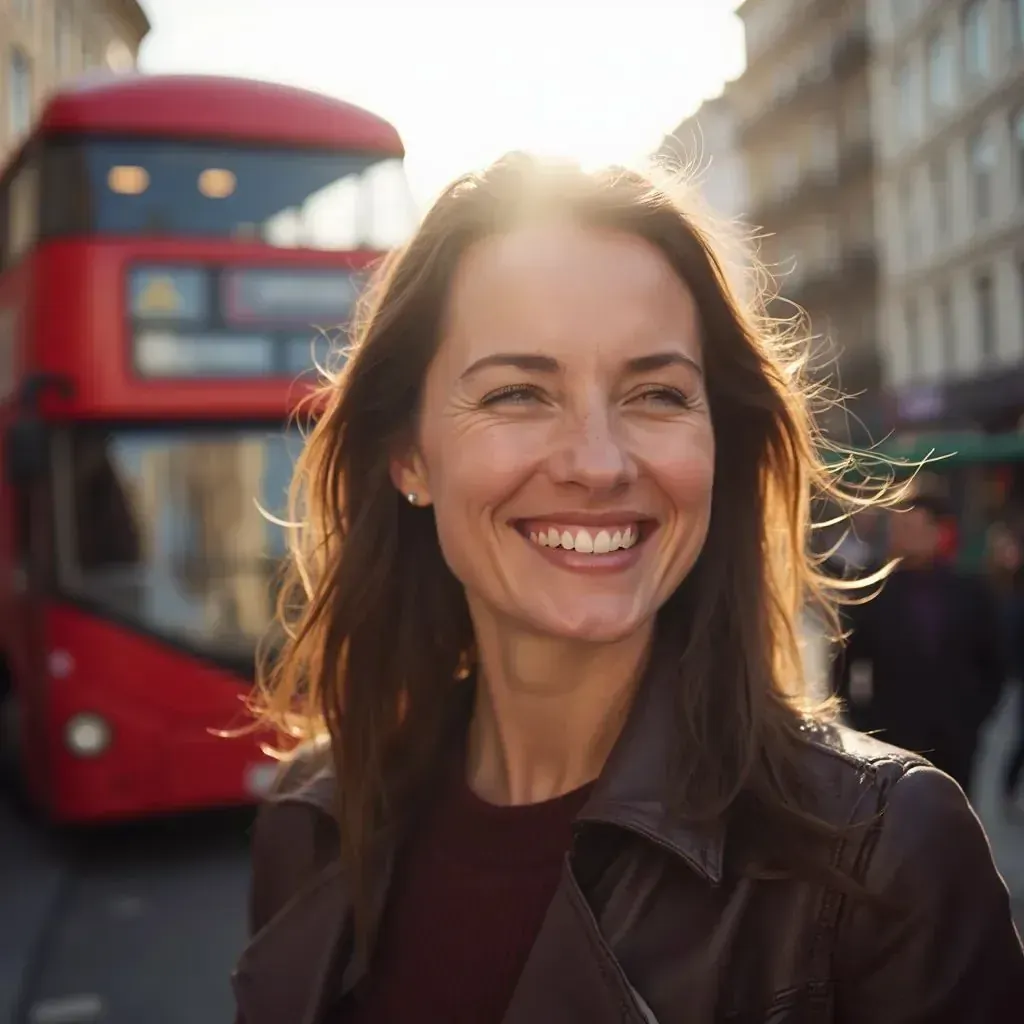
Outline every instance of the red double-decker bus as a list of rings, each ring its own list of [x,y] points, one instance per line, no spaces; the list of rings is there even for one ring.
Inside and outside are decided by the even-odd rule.
[[[329,341],[314,330],[346,323],[366,265],[406,233],[414,222],[399,135],[385,120],[344,102],[293,88],[229,78],[141,75],[86,81],[54,95],[0,182],[0,422],[5,438],[0,492],[0,685],[6,750],[13,750],[32,801],[58,822],[81,822],[248,801],[261,793],[272,767],[253,736],[227,740],[214,734],[243,721],[243,698],[252,680],[254,651],[272,618],[272,581],[284,549],[283,535],[263,512],[280,513],[299,439],[287,429],[288,413],[307,390],[302,381]]]

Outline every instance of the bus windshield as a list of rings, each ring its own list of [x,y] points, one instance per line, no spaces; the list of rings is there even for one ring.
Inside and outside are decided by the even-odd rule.
[[[273,620],[276,576],[285,552],[284,530],[265,515],[282,518],[287,486],[303,438],[294,430],[238,426],[230,428],[109,429],[77,427],[54,437],[53,486],[60,590],[93,610],[218,661],[251,667],[256,646]]]
[[[404,241],[414,228],[416,213],[401,159],[356,153],[240,146],[144,139],[101,139],[74,145],[84,159],[93,233],[123,236],[158,235],[177,237],[247,240],[279,247],[338,251],[365,248],[384,251]]]

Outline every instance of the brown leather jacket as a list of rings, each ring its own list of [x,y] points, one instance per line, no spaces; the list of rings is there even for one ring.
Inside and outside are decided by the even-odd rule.
[[[754,878],[732,869],[739,830],[719,823],[695,829],[667,816],[660,772],[671,738],[664,707],[648,695],[635,706],[619,743],[578,820],[577,837],[562,879],[506,1014],[503,1024],[826,1024],[985,1024],[1024,1019],[1024,952],[1012,921],[1007,890],[994,866],[986,836],[958,786],[922,759],[839,727],[809,733],[805,753],[806,778],[819,810],[835,824],[868,823],[836,847],[834,865],[882,902],[844,893],[841,887],[797,877]],[[351,955],[350,896],[337,860],[337,835],[331,814],[334,780],[323,752],[294,761],[259,816],[254,835],[253,936],[233,976],[240,1024],[329,1024],[336,1002],[356,985],[366,968]],[[383,864],[374,906],[383,906],[391,867]],[[609,834],[615,837],[614,856],[607,860]],[[904,907],[897,915],[880,907]]]

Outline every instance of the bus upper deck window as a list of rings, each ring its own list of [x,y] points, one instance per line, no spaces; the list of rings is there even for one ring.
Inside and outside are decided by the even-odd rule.
[[[205,196],[212,199],[226,199],[234,193],[237,181],[236,175],[232,171],[221,168],[207,168],[199,174],[198,186],[201,193]]]
[[[123,195],[142,195],[149,186],[149,175],[144,167],[132,165],[119,165],[111,168],[108,174],[108,186],[112,192]]]

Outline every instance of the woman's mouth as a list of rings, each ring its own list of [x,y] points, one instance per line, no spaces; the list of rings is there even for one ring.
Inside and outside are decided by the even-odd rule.
[[[561,555],[560,561],[571,553],[570,564],[575,565],[590,559],[595,563],[626,563],[634,560],[628,555],[635,554],[634,548],[648,536],[657,525],[653,520],[624,520],[620,521],[588,525],[542,520],[523,520],[515,523],[517,530],[527,541],[548,553]]]
[[[596,530],[592,528],[564,526],[550,526],[529,532],[528,539],[542,547],[557,548],[588,554],[604,554],[632,547],[639,538],[639,525],[631,523],[618,526]]]

